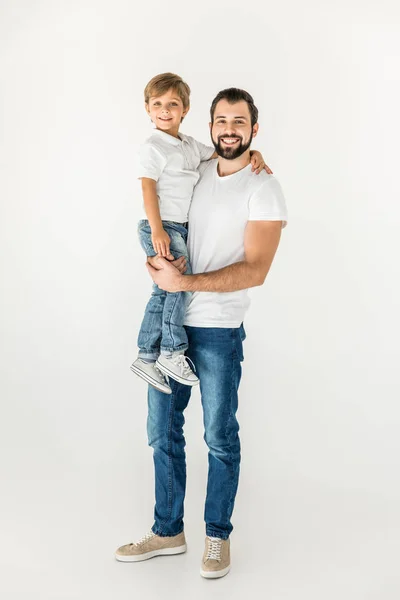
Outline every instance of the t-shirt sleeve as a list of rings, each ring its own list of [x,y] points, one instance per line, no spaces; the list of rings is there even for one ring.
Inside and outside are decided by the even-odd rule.
[[[194,140],[199,152],[200,156],[200,160],[201,162],[206,161],[208,161],[211,157],[215,150],[215,148],[211,146],[208,146],[196,140]]]
[[[144,143],[138,150],[137,178],[149,178],[158,181],[158,180],[166,165],[167,160],[162,151],[155,147],[155,145],[150,143]]]
[[[271,176],[251,195],[249,202],[249,213],[248,220],[261,220],[282,221],[282,227],[286,226],[288,218],[286,203],[280,184],[275,177]]]

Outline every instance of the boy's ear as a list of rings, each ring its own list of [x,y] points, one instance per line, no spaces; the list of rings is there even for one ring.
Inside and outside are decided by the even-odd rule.
[[[257,134],[259,129],[259,125],[260,124],[256,123],[255,124],[253,127],[253,137],[256,137]]]
[[[148,103],[145,103],[145,109],[148,114],[149,116],[150,114],[149,107]]]

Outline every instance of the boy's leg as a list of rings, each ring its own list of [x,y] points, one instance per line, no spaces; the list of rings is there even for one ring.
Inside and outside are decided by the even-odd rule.
[[[164,305],[166,299],[167,293],[154,284],[151,296],[147,304],[138,336],[137,344],[139,348],[139,357],[148,360],[156,361],[160,353],[160,349],[162,336],[162,329]]]
[[[242,342],[245,336],[243,327],[235,329],[186,327],[190,346],[188,354],[195,363],[200,380],[200,387],[204,418],[205,433],[204,437],[209,449],[208,460],[209,464],[207,492],[205,507],[206,536],[216,537],[227,540],[233,528],[231,520],[238,485],[240,465],[240,453],[239,426],[236,416],[238,405],[238,390],[241,377],[241,362],[243,358]]]
[[[162,324],[161,355],[169,356],[184,353],[188,346],[188,342],[186,332],[183,324],[186,310],[191,294],[187,292],[180,292],[176,293],[167,293],[164,302]],[[187,240],[187,228],[180,224],[166,225],[165,223],[164,227],[170,237],[170,251],[175,259],[184,256],[186,260],[187,269],[186,274],[192,274],[186,242]]]
[[[139,348],[139,357],[149,361],[156,361],[160,353],[160,348],[162,333],[162,324],[164,305],[166,296],[166,292],[162,290],[154,283],[151,296],[147,304],[138,336],[137,344]],[[140,243],[147,257],[156,255],[151,240],[151,229],[148,220],[142,219],[138,225],[138,235]]]
[[[183,432],[184,418],[183,412],[187,405],[190,398],[191,388],[171,380],[171,387],[172,393],[168,396],[149,386],[148,391],[148,415],[147,424],[148,442],[154,451],[153,455],[155,472],[155,500],[153,532],[160,536],[174,536],[179,534],[183,529],[184,500],[186,487],[186,471],[185,440]]]

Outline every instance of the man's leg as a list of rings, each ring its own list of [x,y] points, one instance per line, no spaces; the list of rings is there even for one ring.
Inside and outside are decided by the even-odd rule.
[[[155,471],[155,497],[154,522],[152,530],[157,536],[175,536],[183,531],[184,500],[186,487],[186,473],[185,440],[183,432],[184,418],[183,413],[190,399],[191,387],[170,380],[172,393],[168,396],[150,386],[148,390],[148,418],[147,422],[148,442],[154,451],[153,455]]]
[[[241,377],[241,362],[243,358],[242,342],[245,336],[243,326],[236,329],[186,327],[190,346],[188,354],[195,364],[199,375],[204,418],[205,433],[204,437],[209,449],[209,465],[207,492],[205,508],[206,535],[227,540],[233,528],[231,522],[239,476],[240,454],[239,426],[236,416],[238,405],[238,389]]]
[[[155,521],[151,530],[136,542],[126,544],[118,548],[115,554],[116,560],[124,562],[133,562],[146,560],[161,555],[172,555],[186,552],[186,542],[183,527],[183,508],[186,484],[185,441],[183,433],[184,416],[183,412],[188,403],[191,391],[190,387],[172,381],[172,395],[167,395],[149,386],[148,391],[148,438],[150,446],[154,449],[155,485],[156,500],[155,509]]]

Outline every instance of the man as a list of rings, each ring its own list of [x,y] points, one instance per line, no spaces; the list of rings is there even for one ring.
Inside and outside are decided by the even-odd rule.
[[[201,178],[195,189],[190,210],[188,247],[194,275],[184,275],[184,258],[174,262],[177,267],[162,258],[149,259],[148,270],[159,287],[170,292],[194,292],[184,321],[190,347],[186,354],[194,364],[199,378],[204,418],[205,440],[209,449],[209,469],[205,507],[206,541],[200,572],[205,578],[218,578],[227,574],[230,568],[230,534],[233,528],[231,520],[238,485],[240,458],[239,426],[236,416],[243,350],[242,343],[245,338],[243,319],[249,303],[246,289],[263,284],[275,255],[287,216],[285,201],[279,184],[273,176],[263,172],[258,176],[251,171],[250,145],[258,130],[258,111],[251,96],[243,90],[230,88],[220,92],[212,102],[210,130],[218,158],[201,164]],[[124,561],[143,560],[161,554],[177,554],[187,550],[183,528],[183,512],[186,482],[185,441],[183,433],[184,411],[190,398],[191,388],[171,380],[172,395],[168,396],[149,386],[148,443],[154,450],[156,495],[155,520],[152,530],[136,543],[123,546],[117,550],[116,559]]]

